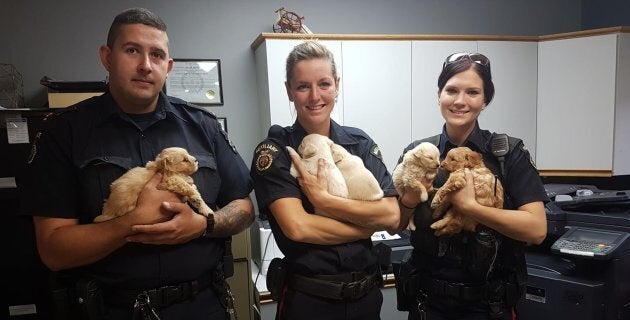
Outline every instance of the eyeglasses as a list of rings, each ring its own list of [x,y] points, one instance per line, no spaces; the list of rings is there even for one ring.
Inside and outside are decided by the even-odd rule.
[[[443,68],[450,64],[466,59],[481,65],[485,67],[490,68],[490,62],[488,58],[482,54],[478,53],[458,52],[460,53],[454,53],[448,56],[445,60],[443,64]]]

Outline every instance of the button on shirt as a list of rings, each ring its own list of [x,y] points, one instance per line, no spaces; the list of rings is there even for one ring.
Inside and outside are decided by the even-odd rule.
[[[370,238],[337,245],[320,245],[294,242],[285,236],[269,210],[269,205],[276,200],[289,197],[301,199],[306,211],[313,214],[313,207],[301,190],[297,181],[289,172],[291,164],[291,159],[285,147],[290,146],[296,150],[303,139],[307,134],[297,121],[293,126],[287,127],[273,126],[269,129],[268,138],[258,145],[254,153],[254,157],[251,167],[251,175],[254,181],[256,197],[261,215],[268,217],[272,231],[279,247],[288,260],[290,271],[304,275],[337,274],[376,268],[376,260],[371,252],[372,244]],[[359,156],[363,161],[366,168],[373,173],[384,192],[384,197],[397,195],[390,175],[383,162],[377,145],[366,133],[358,129],[349,127],[343,127],[331,120],[330,139],[334,142],[342,146],[352,154]]]
[[[45,126],[34,141],[27,179],[23,187],[30,197],[24,213],[37,216],[78,219],[82,224],[91,223],[95,217],[101,213],[103,202],[108,197],[110,184],[130,168],[145,165],[165,148],[175,146],[184,148],[197,159],[199,167],[193,178],[205,202],[214,208],[223,206],[236,199],[247,197],[252,189],[251,179],[246,165],[223,131],[213,114],[178,99],[161,94],[155,112],[148,118],[142,119],[142,128],[117,106],[110,93],[100,96],[56,112],[45,121]],[[150,245],[129,243],[100,261],[88,266],[89,271],[109,285],[127,288],[151,288],[191,280],[216,267],[223,257],[224,239],[197,239],[187,243],[178,245]]]

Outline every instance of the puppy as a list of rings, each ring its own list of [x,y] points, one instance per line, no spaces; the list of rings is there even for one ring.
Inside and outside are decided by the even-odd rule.
[[[331,147],[332,155],[335,165],[340,170],[348,188],[348,198],[358,200],[378,200],[382,198],[384,194],[378,182],[372,173],[365,167],[361,158],[355,155],[350,154],[343,146],[333,143]]]
[[[428,198],[428,192],[432,190],[432,183],[437,174],[438,169],[440,165],[439,150],[434,144],[427,142],[423,142],[412,149],[405,153],[402,161],[395,169],[393,173],[393,183],[398,192],[402,195],[405,187],[421,193],[420,201],[425,202]],[[413,222],[413,214],[408,225],[410,230],[415,230],[415,226]]]
[[[100,222],[112,219],[123,215],[135,208],[138,196],[141,191],[147,182],[158,172],[163,174],[162,180],[157,186],[158,189],[171,191],[181,196],[202,214],[207,216],[213,212],[202,199],[190,175],[197,171],[197,162],[195,158],[189,154],[185,149],[177,147],[165,148],[156,158],[155,161],[149,161],[145,167],[136,167],[131,169],[113,182],[110,186],[111,190],[109,198],[104,203],[102,214],[95,218],[93,222]]]
[[[333,195],[341,197],[348,198],[348,187],[340,170],[335,166],[335,162],[332,155],[331,146],[335,143],[327,137],[317,134],[309,134],[303,138],[302,142],[298,147],[297,153],[300,155],[302,164],[307,171],[313,175],[317,175],[319,159],[324,159],[325,163],[325,174],[328,184],[328,192]],[[292,162],[290,173],[293,177],[300,177]],[[286,147],[289,153],[296,151],[290,147]]]
[[[481,205],[492,207],[503,208],[503,201],[504,191],[501,183],[498,179],[485,165],[481,154],[473,151],[466,147],[459,147],[451,150],[447,153],[446,158],[442,161],[441,166],[444,170],[450,172],[450,176],[442,187],[438,189],[431,203],[431,207],[435,209],[433,213],[434,218],[440,217],[443,213],[451,204],[448,199],[447,195],[455,191],[462,189],[466,184],[464,168],[469,168],[473,176],[473,180],[476,199]],[[475,231],[477,222],[470,218],[450,212],[442,219],[437,221],[431,225],[431,228],[436,229],[436,235],[453,234],[460,232],[462,230]]]

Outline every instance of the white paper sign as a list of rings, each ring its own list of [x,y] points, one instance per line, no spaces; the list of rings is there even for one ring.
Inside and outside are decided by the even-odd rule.
[[[7,118],[6,121],[7,135],[8,139],[8,143],[11,144],[29,143],[28,128],[27,119],[23,118]]]

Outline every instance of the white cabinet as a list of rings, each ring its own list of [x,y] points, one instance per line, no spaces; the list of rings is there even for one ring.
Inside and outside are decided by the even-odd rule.
[[[412,110],[411,97],[412,85],[411,68],[412,64],[411,51],[411,41],[347,41],[342,43],[343,55],[343,68],[342,81],[344,89],[344,124],[364,130],[379,146],[385,163],[390,172],[394,169],[401,151],[411,140],[412,120],[411,116]]]
[[[630,106],[628,93],[630,74],[630,63],[628,57],[628,34],[610,34],[597,36],[539,42],[538,50],[538,71],[537,164],[539,170],[589,172],[595,175],[618,175],[630,173],[630,165],[627,140],[630,136],[627,123]]]
[[[495,87],[495,95],[493,100],[480,115],[479,121],[481,128],[500,133],[504,133],[522,139],[529,150],[532,157],[537,159],[536,147],[537,75],[537,42],[499,41],[478,41],[478,52],[482,53],[488,57],[491,62],[492,79]]]

